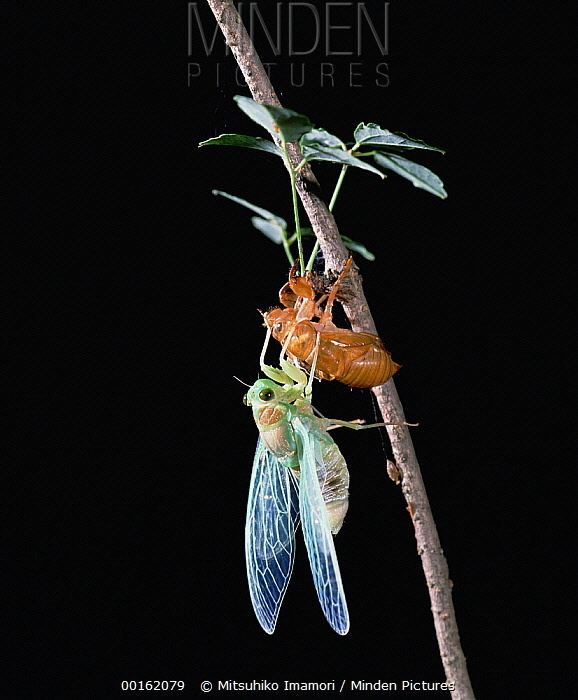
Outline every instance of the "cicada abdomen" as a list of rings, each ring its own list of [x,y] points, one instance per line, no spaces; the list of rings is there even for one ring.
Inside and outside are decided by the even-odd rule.
[[[323,453],[322,459],[317,461],[318,466],[317,473],[323,498],[328,516],[331,531],[334,535],[338,533],[344,521],[349,506],[349,474],[345,460],[335,442],[332,440],[319,446]]]
[[[392,358],[378,335],[329,326],[323,327],[311,320],[298,320],[294,308],[281,309],[277,308],[265,313],[265,320],[273,335],[283,346],[287,342],[286,349],[287,353],[301,362],[305,368],[310,369],[315,358],[317,335],[319,335],[318,353],[315,373],[318,378],[328,380],[337,380],[353,388],[369,388],[383,384],[391,378],[400,367]]]

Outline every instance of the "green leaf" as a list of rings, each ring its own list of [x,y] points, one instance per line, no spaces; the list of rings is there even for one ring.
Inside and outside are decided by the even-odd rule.
[[[389,154],[376,154],[373,158],[376,163],[381,167],[390,170],[407,179],[416,187],[423,189],[443,199],[447,198],[447,194],[443,187],[443,183],[440,178],[427,168],[405,158],[397,155]]]
[[[274,138],[279,137],[286,142],[295,142],[304,134],[312,130],[313,126],[308,117],[297,113],[292,110],[270,105],[259,104],[250,98],[242,96],[234,96],[235,100],[240,109],[255,122],[267,130]]]
[[[345,246],[350,250],[356,252],[369,261],[374,261],[376,256],[372,253],[362,244],[353,240],[347,236],[341,235],[342,240]]]
[[[253,226],[256,228],[268,238],[277,244],[282,244],[285,228],[280,225],[278,221],[270,220],[255,216],[251,218]]]
[[[383,147],[386,149],[390,147],[406,149],[422,149],[436,151],[444,154],[444,151],[436,147],[430,146],[421,140],[413,139],[402,133],[394,133],[382,128],[378,125],[374,123],[361,123],[355,128],[354,136],[356,143],[353,150],[357,150],[360,146]]]
[[[263,138],[237,134],[223,134],[199,143],[199,147],[208,146],[235,146],[248,148],[268,152],[283,157],[283,151],[274,143],[268,139]]]
[[[332,148],[315,144],[311,145],[307,145],[302,142],[302,150],[304,157],[307,161],[328,161],[359,168],[372,172],[384,178],[384,174],[368,163],[352,155],[348,151],[344,151],[338,148]]]
[[[213,190],[212,193],[218,196],[222,196],[253,211],[264,219],[277,225],[285,231],[287,227],[287,223],[283,218],[276,215],[267,210],[249,202],[241,198],[219,190]]]
[[[305,145],[313,146],[318,145],[330,148],[340,148],[346,151],[346,147],[343,141],[337,137],[329,133],[323,129],[313,129],[302,136],[300,143],[302,147]]]

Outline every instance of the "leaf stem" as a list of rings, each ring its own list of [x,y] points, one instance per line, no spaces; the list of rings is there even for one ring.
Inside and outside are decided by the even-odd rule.
[[[349,166],[343,165],[338,179],[332,195],[328,208],[331,213],[334,207],[342,185],[344,178]],[[314,261],[320,246],[319,239],[317,239],[307,265],[307,271],[311,271]]]
[[[298,197],[296,185],[296,172],[290,160],[286,142],[283,140],[282,145],[285,156],[286,164],[290,174],[293,208],[297,240],[300,269],[301,276],[305,275],[305,268],[303,248],[299,214]]]
[[[336,202],[338,196],[346,173],[348,169],[348,165],[343,165],[338,179],[330,202],[328,207],[330,212],[332,212]]]
[[[282,237],[282,244],[290,264],[293,265],[294,259],[290,247],[292,240],[288,240],[287,236],[286,231],[283,230],[281,235]],[[294,237],[291,238],[294,239]]]

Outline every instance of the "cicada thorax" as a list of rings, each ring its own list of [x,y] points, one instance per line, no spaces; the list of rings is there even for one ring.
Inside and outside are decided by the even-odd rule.
[[[299,463],[295,441],[290,425],[291,411],[287,404],[276,402],[269,404],[256,403],[253,407],[253,415],[263,441],[268,450],[274,454],[284,466],[291,468],[298,467]]]
[[[286,467],[292,470],[299,479],[301,466],[298,447],[292,425],[292,419],[296,414],[307,426],[309,431],[317,436],[313,446],[319,485],[326,508],[331,531],[335,535],[342,526],[348,507],[349,475],[345,461],[338,447],[326,430],[326,420],[315,417],[309,403],[301,405],[296,401],[290,404],[280,400],[267,403],[265,399],[260,401],[253,396],[251,402],[254,418],[265,446]],[[268,380],[261,380],[262,387]]]

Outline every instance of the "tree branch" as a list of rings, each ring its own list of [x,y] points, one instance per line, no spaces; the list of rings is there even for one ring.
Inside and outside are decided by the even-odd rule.
[[[452,697],[456,700],[472,700],[474,697],[460,640],[451,594],[452,585],[411,438],[407,426],[388,426],[388,432],[397,466],[401,473],[402,490],[413,522],[418,551],[427,583],[440,653],[448,683],[453,684]],[[235,7],[231,0],[207,0],[221,30],[244,76],[254,100],[261,103],[280,106],[279,100],[249,36]],[[310,167],[307,165],[301,169],[297,182],[297,188],[302,202],[322,249],[328,269],[339,271],[348,256],[333,216],[317,193],[319,186]],[[352,265],[349,281],[349,298],[344,307],[353,330],[376,333],[376,327],[363,291],[361,279],[356,266]],[[386,384],[373,389],[385,423],[402,423],[405,419],[402,406],[393,381],[389,380]],[[294,167],[302,160],[298,144],[290,144],[290,157]]]

